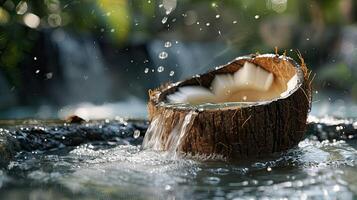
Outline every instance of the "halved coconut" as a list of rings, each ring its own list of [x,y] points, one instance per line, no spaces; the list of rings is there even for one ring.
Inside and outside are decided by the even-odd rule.
[[[157,150],[172,150],[176,152],[194,155],[222,155],[228,158],[238,158],[262,155],[289,149],[297,145],[305,133],[307,116],[311,103],[311,87],[306,66],[301,57],[301,66],[289,57],[270,54],[239,57],[227,64],[205,74],[180,82],[166,85],[149,92],[150,99],[148,103],[149,119],[152,123],[148,130],[143,143],[143,148],[153,148]]]

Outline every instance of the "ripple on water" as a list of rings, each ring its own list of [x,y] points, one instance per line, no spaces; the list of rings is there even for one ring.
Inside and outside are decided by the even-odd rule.
[[[92,150],[82,146],[72,151],[71,154],[92,157],[85,169],[82,168],[71,175],[75,182],[80,182],[85,185],[86,181],[95,180],[95,185],[103,184],[112,186],[117,185],[143,185],[153,190],[162,189],[163,192],[168,191],[176,193],[184,191],[184,194],[192,193],[206,196],[201,189],[206,187],[228,198],[242,196],[249,197],[249,195],[275,198],[288,196],[293,197],[305,196],[310,197],[342,197],[349,199],[352,194],[346,184],[343,167],[347,166],[354,169],[357,154],[354,147],[343,141],[323,142],[306,139],[300,143],[298,147],[288,152],[258,161],[249,161],[239,164],[220,162],[199,162],[191,160],[177,159],[171,159],[163,153],[148,150],[142,151],[138,146],[122,146],[107,150]],[[209,197],[215,196],[216,193],[208,193]],[[191,185],[189,190],[184,185]],[[169,186],[171,190],[164,190]],[[215,185],[220,187],[211,188]]]
[[[64,152],[38,152],[22,153],[18,155],[15,161],[11,162],[7,169],[13,174],[25,174],[24,179],[30,179],[32,184],[36,183],[56,183],[69,190],[74,194],[80,194],[90,198],[93,194],[102,194],[109,198],[119,198],[123,194],[136,198],[154,197],[165,199],[172,197],[179,199],[185,199],[195,197],[205,199],[210,199],[214,197],[225,198],[265,198],[276,199],[288,197],[292,198],[341,199],[353,199],[357,191],[357,170],[356,166],[357,150],[357,140],[343,140],[319,141],[311,137],[300,142],[299,146],[285,153],[277,154],[257,160],[245,160],[237,162],[213,161],[200,161],[192,159],[183,159],[179,157],[174,157],[170,154],[149,150],[142,150],[141,146],[127,145],[121,145],[103,146],[99,143],[93,143],[82,145]],[[0,170],[0,186],[7,183],[6,175]]]

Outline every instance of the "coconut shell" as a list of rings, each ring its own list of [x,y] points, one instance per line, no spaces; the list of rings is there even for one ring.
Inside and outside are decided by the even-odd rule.
[[[226,65],[218,67],[214,70],[181,82],[167,84],[155,90],[150,90],[148,106],[149,120],[156,122],[151,126],[159,126],[160,129],[148,130],[146,142],[155,137],[155,150],[173,150],[179,153],[194,155],[221,155],[227,158],[240,158],[264,155],[289,149],[297,145],[303,137],[307,127],[307,117],[311,104],[311,85],[307,68],[302,58],[300,65],[291,58],[284,56],[270,54],[258,55],[254,55],[239,57]],[[279,78],[287,81],[296,73],[298,77],[298,82],[294,89],[286,96],[269,101],[252,103],[247,105],[231,104],[205,109],[196,107],[174,106],[167,104],[166,96],[177,91],[178,87],[192,85],[200,85],[208,88],[216,74],[234,73],[248,61],[262,67]],[[147,145],[144,140],[144,147],[153,147],[152,143]],[[178,142],[172,139],[180,137]]]

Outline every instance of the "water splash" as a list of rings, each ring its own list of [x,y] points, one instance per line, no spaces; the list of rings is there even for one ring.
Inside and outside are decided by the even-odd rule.
[[[197,112],[191,111],[186,116],[178,118],[178,123],[168,136],[166,134],[167,130],[163,125],[166,119],[165,114],[161,114],[153,119],[147,131],[142,145],[144,149],[151,149],[160,151],[167,150],[167,155],[176,158],[179,156],[179,152],[181,144],[187,133],[187,132],[192,125],[192,123],[198,114]]]
[[[254,198],[261,199],[282,199],[288,197],[292,199],[353,199],[357,194],[357,161],[357,141],[353,139],[322,141],[315,139],[316,133],[324,130],[308,128],[315,133],[302,140],[297,147],[285,152],[263,157],[258,159],[246,159],[239,161],[224,162],[218,161],[201,162],[196,160],[175,158],[170,154],[149,149],[142,150],[139,144],[135,145],[114,142],[110,140],[103,144],[96,141],[75,147],[62,148],[58,151],[47,151],[21,152],[8,166],[0,171],[0,199],[25,199],[19,194],[30,195],[40,193],[53,195],[44,199],[84,199],[105,197],[111,199],[145,199],[149,196],[154,196],[158,199],[191,199],[193,194],[204,199],[218,199],[223,197],[229,199],[239,198],[246,199]],[[356,119],[317,118],[310,115],[308,123],[325,123],[332,127],[330,133],[335,133],[337,127],[344,123],[357,126]],[[50,121],[31,120],[22,122],[21,126],[25,131],[30,126],[38,126],[39,130],[48,130]],[[194,122],[195,113],[177,117],[177,133],[183,129],[182,124],[186,124],[186,130],[190,128],[190,123],[185,123],[185,120]],[[110,128],[115,134],[119,129],[112,129],[114,120],[106,120],[101,124],[87,124],[96,127],[100,130]],[[155,134],[159,133],[160,128],[165,117],[161,117],[152,128]],[[121,128],[129,129],[135,134],[136,127],[127,124]],[[13,129],[18,130],[18,123],[10,122]],[[8,131],[0,128],[0,134]],[[115,120],[122,122],[124,118],[119,118]],[[66,134],[66,141],[71,138]],[[130,134],[130,139],[135,136]],[[184,135],[180,138],[185,139]]]

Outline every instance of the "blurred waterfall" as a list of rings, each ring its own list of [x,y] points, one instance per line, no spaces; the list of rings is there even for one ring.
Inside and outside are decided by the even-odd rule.
[[[51,34],[52,45],[58,48],[58,59],[62,77],[61,84],[62,84],[52,90],[55,94],[56,98],[61,99],[61,103],[65,104],[85,101],[98,102],[102,102],[109,98],[110,81],[106,72],[104,62],[100,51],[94,39],[92,38],[81,35],[81,37],[76,37],[60,29],[58,29]]]

